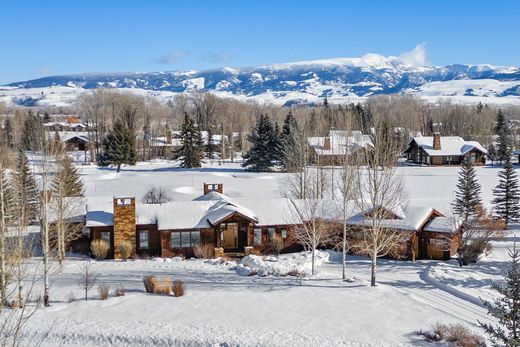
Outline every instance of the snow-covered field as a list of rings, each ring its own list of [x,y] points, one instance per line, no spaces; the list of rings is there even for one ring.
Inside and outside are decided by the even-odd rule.
[[[241,265],[234,261],[218,261],[163,259],[95,262],[95,270],[100,276],[99,281],[113,286],[121,285],[129,291],[125,297],[113,297],[101,302],[95,287],[90,293],[91,300],[84,302],[77,278],[82,258],[71,258],[52,276],[51,289],[52,307],[40,310],[29,322],[25,333],[39,337],[49,333],[44,346],[68,345],[81,346],[167,346],[175,345],[196,346],[305,346],[328,345],[364,346],[431,345],[412,333],[420,329],[428,329],[433,323],[461,323],[478,332],[477,320],[487,320],[486,311],[480,304],[478,297],[490,298],[493,294],[489,286],[489,279],[499,279],[507,260],[507,248],[512,246],[516,230],[511,230],[506,238],[495,243],[495,249],[489,257],[470,267],[459,268],[456,262],[379,260],[378,287],[370,288],[370,261],[361,257],[349,257],[347,267],[352,282],[341,282],[341,267],[338,254],[333,252],[321,253],[317,275],[303,277],[279,276],[291,266],[308,273],[308,258],[301,254],[286,255],[277,260],[253,258]],[[278,173],[255,174],[243,171],[238,164],[207,164],[201,169],[182,170],[168,161],[123,168],[121,173],[92,166],[80,166],[80,173],[85,183],[87,196],[107,196],[120,195],[141,197],[153,184],[170,188],[176,200],[188,200],[202,194],[202,183],[224,183],[224,192],[231,197],[272,197],[281,195],[286,175]],[[431,206],[448,212],[457,178],[458,167],[429,167],[401,166],[399,171],[406,183],[411,204]],[[185,297],[158,296],[145,293],[141,278],[151,274],[185,280],[187,291]],[[489,204],[492,188],[496,185],[498,168],[483,167],[477,169],[485,204]],[[255,267],[257,275],[247,277],[244,267]],[[70,296],[77,299],[68,303]]]

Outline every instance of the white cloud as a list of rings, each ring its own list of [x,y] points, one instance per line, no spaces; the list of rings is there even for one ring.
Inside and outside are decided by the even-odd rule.
[[[416,45],[411,51],[405,52],[399,55],[398,59],[402,62],[414,66],[427,66],[426,48],[426,44],[427,43],[423,42]]]
[[[174,51],[162,56],[155,59],[154,60],[155,63],[160,64],[174,64],[178,62],[180,60],[189,55],[189,52],[184,50],[177,50],[179,51]]]

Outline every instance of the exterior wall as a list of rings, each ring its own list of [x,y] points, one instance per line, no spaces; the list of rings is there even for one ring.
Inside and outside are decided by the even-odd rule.
[[[113,231],[114,257],[116,259],[121,259],[121,256],[118,251],[118,245],[127,240],[132,246],[132,254],[135,254],[136,244],[136,225],[135,198],[115,198],[113,201],[113,206],[114,212],[113,216],[114,224]],[[124,199],[130,203],[124,205],[117,203]]]
[[[101,233],[104,232],[109,232],[110,234],[110,244],[109,246],[110,248],[107,254],[107,259],[113,259],[114,257],[114,231],[112,226],[106,226],[102,227],[90,227],[90,241],[94,240],[101,239]]]
[[[422,259],[444,260],[448,260],[455,254],[458,244],[459,238],[457,233],[449,235],[442,233],[428,232],[424,231],[420,233],[419,248],[419,258]]]

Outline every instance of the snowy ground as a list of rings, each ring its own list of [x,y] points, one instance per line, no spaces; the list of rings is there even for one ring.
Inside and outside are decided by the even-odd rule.
[[[493,294],[489,286],[489,279],[499,279],[507,260],[507,248],[511,247],[516,231],[512,230],[506,239],[495,243],[495,250],[489,257],[474,265],[462,269],[454,262],[419,261],[415,262],[380,260],[378,271],[378,288],[369,287],[370,262],[366,258],[350,257],[348,261],[348,276],[356,279],[353,283],[341,282],[341,266],[335,254],[325,255],[316,275],[302,278],[286,276],[246,276],[235,262],[207,262],[203,260],[187,260],[183,261],[155,259],[123,262],[111,261],[95,262],[95,268],[100,276],[100,282],[114,286],[121,284],[129,291],[126,296],[100,301],[95,288],[90,292],[91,300],[84,302],[77,280],[81,258],[69,259],[52,277],[51,289],[52,307],[42,310],[28,323],[27,334],[37,336],[50,332],[44,346],[63,344],[79,346],[168,346],[172,345],[203,346],[268,345],[295,346],[335,345],[360,346],[430,345],[412,333],[418,329],[427,329],[436,322],[461,323],[478,332],[477,320],[487,320],[485,309],[481,306],[478,297],[490,298]],[[92,166],[81,166],[80,171],[85,183],[87,196],[136,195],[139,199],[151,185],[162,185],[171,190],[176,200],[188,200],[202,193],[202,183],[224,183],[224,192],[232,197],[263,197],[280,196],[285,174],[273,173],[255,174],[242,171],[238,164],[207,164],[201,169],[183,170],[166,161],[124,168],[121,173]],[[404,166],[399,168],[409,190],[410,203],[428,205],[447,212],[456,182],[458,167],[443,167],[439,168]],[[141,277],[150,274],[185,280],[188,294],[179,298],[145,294]],[[492,188],[497,184],[497,168],[484,167],[477,169],[485,204],[490,202]],[[305,268],[303,255],[295,254],[278,262],[294,262]],[[76,300],[67,304],[72,292]]]

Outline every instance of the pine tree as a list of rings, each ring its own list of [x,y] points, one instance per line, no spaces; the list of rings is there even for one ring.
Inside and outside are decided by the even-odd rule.
[[[247,168],[247,170],[258,172],[268,172],[274,166],[279,154],[279,141],[276,132],[270,119],[265,115],[261,114],[257,119],[255,126],[253,127],[250,135],[248,135],[248,141],[252,143],[250,150],[244,155],[244,161],[242,166]]]
[[[210,126],[207,131],[207,141],[205,149],[206,151],[206,155],[208,159],[212,159],[214,158],[215,146],[213,137],[213,131],[211,126]]]
[[[452,204],[454,212],[464,219],[464,221],[468,221],[469,217],[475,213],[477,206],[481,203],[480,194],[480,189],[481,187],[476,177],[476,173],[472,163],[469,157],[466,157],[463,161],[458,180],[455,200]]]
[[[7,244],[7,236],[8,228],[12,219],[13,205],[13,199],[11,187],[9,184],[6,171],[2,163],[0,161],[0,301],[2,304],[0,308],[0,313],[7,298],[7,289],[9,273],[7,267],[8,259]]]
[[[201,167],[204,152],[203,147],[203,143],[199,129],[197,129],[193,120],[186,112],[181,131],[181,138],[182,146],[176,153],[175,157],[181,161],[180,166],[184,168],[194,168]]]
[[[491,143],[488,148],[488,156],[491,160],[493,165],[496,159],[497,155],[497,151],[496,148],[493,143]]]
[[[505,159],[504,168],[498,173],[499,179],[499,183],[493,191],[494,198],[492,202],[494,206],[494,211],[496,216],[505,220],[506,224],[510,222],[518,222],[520,215],[520,193],[518,185],[518,179],[511,162],[511,158],[509,152]]]
[[[116,171],[119,172],[122,164],[135,165],[136,161],[136,153],[134,144],[135,140],[130,131],[121,120],[117,120],[112,130],[108,133],[103,142],[102,148],[102,152],[99,157],[98,162],[100,166],[104,166],[115,165],[117,169]]]
[[[507,155],[510,155],[509,151],[511,146],[510,139],[510,133],[508,124],[502,111],[499,109],[496,120],[495,131],[496,135],[498,135],[497,158],[499,160],[502,162],[505,160]]]
[[[59,189],[59,194],[64,197],[78,197],[83,196],[84,192],[83,182],[72,162],[71,158],[67,155],[63,154],[59,160],[59,164],[57,172],[55,176],[52,183],[52,188],[56,193]]]
[[[44,113],[43,119],[43,123],[47,123],[51,122],[51,118],[49,113],[50,112],[46,111]]]
[[[13,176],[14,199],[20,218],[25,219],[20,221],[22,225],[26,225],[31,221],[36,221],[38,216],[38,205],[39,193],[34,175],[30,169],[28,160],[24,152],[20,148],[18,155],[16,166],[16,172]]]
[[[478,321],[479,324],[489,336],[494,346],[506,346],[511,347],[516,346],[520,346],[520,252],[515,246],[509,253],[511,260],[511,264],[505,276],[505,283],[491,282],[492,287],[499,293],[501,297],[494,299],[492,302],[483,300],[483,304],[488,309],[488,315],[495,317],[498,321],[498,325],[489,324]]]
[[[295,167],[291,160],[292,155],[296,150],[297,145],[296,140],[295,134],[298,130],[298,125],[296,120],[290,111],[286,117],[282,128],[281,139],[282,152],[281,155],[281,163],[284,169],[290,171],[295,170],[300,168]]]

